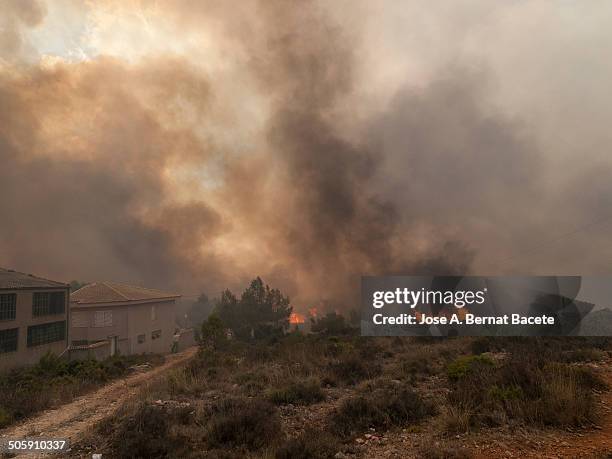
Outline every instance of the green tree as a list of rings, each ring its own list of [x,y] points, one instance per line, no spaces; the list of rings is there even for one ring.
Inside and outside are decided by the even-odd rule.
[[[201,344],[206,347],[209,347],[213,349],[219,349],[224,344],[226,340],[225,327],[222,321],[217,314],[212,314],[202,323],[201,330]]]
[[[292,311],[289,298],[281,293],[279,289],[273,289],[264,283],[261,278],[257,277],[242,294],[239,300],[231,291],[226,290],[221,296],[215,309],[222,321],[231,328],[236,336],[244,339],[267,336],[277,333],[282,333],[283,329],[287,327],[289,317]]]
[[[335,312],[328,312],[326,315],[317,319],[311,319],[311,329],[313,332],[334,335],[349,333],[351,330],[350,326],[342,315]]]

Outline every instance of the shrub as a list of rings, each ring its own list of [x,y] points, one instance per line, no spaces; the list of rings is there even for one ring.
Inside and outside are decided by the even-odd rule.
[[[124,374],[128,371],[129,366],[139,362],[155,360],[155,356],[135,356],[125,357],[115,356],[102,361],[90,359],[78,361],[68,361],[48,352],[40,360],[38,364],[30,367],[17,368],[0,375],[0,404],[5,415],[0,416],[5,424],[30,416],[35,413],[63,402],[69,401],[75,396]]]
[[[10,413],[4,409],[5,408],[0,407],[0,428],[2,428],[8,425],[12,422],[13,419]]]
[[[222,321],[217,314],[212,314],[202,323],[200,335],[200,342],[203,346],[212,348],[213,349],[221,349],[226,343],[227,339],[225,331],[225,327]]]
[[[360,432],[370,427],[381,428],[388,428],[392,426],[401,426],[417,422],[427,416],[433,414],[435,410],[431,404],[422,400],[418,394],[409,388],[399,387],[378,389],[370,393],[366,393],[346,399],[332,416],[332,427],[335,432],[344,436]]]
[[[337,438],[326,432],[319,430],[309,429],[296,438],[291,439],[286,442],[276,451],[275,458],[278,459],[329,459],[333,458],[341,446]]]
[[[166,457],[170,455],[175,456],[185,445],[185,440],[172,434],[172,426],[179,424],[185,424],[191,422],[191,416],[189,408],[171,408],[163,406],[156,406],[145,403],[139,403],[131,412],[126,414],[116,423],[111,420],[100,425],[98,431],[108,439],[115,457]]]
[[[382,373],[382,368],[380,364],[369,361],[364,361],[355,355],[351,355],[344,359],[330,365],[329,370],[332,377],[347,384],[355,384],[365,379],[369,379],[377,376]]]
[[[592,362],[604,360],[607,358],[608,354],[606,351],[600,349],[592,348],[585,348],[569,351],[566,353],[563,360],[566,362]]]
[[[311,330],[316,333],[321,333],[331,335],[339,335],[349,333],[351,333],[353,330],[342,315],[334,312],[328,312],[325,316],[315,319],[311,319]]]
[[[276,404],[302,404],[306,405],[319,402],[325,399],[325,395],[321,388],[321,384],[319,380],[315,379],[309,379],[302,381],[300,380],[292,382],[284,387],[272,390],[269,392],[267,398],[272,402]]]
[[[466,376],[472,372],[483,366],[493,366],[495,361],[484,355],[478,355],[476,356],[463,356],[450,363],[447,368],[447,375],[450,380],[457,380]]]
[[[238,398],[229,398],[221,401],[212,407],[209,413],[205,436],[207,443],[213,447],[228,447],[243,446],[253,450],[275,443],[281,437],[281,427],[279,418],[276,408],[271,404],[263,400]]]
[[[507,417],[535,425],[578,426],[594,420],[595,413],[592,389],[603,387],[603,383],[587,368],[577,368],[558,363],[548,363],[527,354],[515,356],[498,367],[487,364],[478,366],[458,364],[453,372],[452,385],[448,398],[452,406],[466,413],[471,413],[470,424],[497,425]]]

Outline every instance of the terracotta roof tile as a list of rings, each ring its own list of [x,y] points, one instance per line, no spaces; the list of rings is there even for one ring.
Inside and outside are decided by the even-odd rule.
[[[0,268],[0,289],[15,289],[38,288],[43,288],[66,287],[69,285],[67,284],[46,279],[28,274],[19,272],[12,270]]]
[[[71,301],[81,304],[100,303],[137,301],[148,300],[178,298],[180,295],[142,287],[132,286],[124,284],[109,282],[95,282],[87,285],[72,293],[71,296]]]

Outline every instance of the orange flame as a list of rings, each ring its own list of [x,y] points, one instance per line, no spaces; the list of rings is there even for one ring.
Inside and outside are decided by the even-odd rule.
[[[305,319],[304,315],[298,313],[292,312],[289,317],[289,323],[292,324],[301,324],[305,323]]]

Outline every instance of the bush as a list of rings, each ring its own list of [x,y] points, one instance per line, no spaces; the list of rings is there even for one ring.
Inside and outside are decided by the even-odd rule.
[[[585,368],[578,368],[558,363],[550,363],[526,354],[515,356],[498,367],[488,364],[473,365],[473,361],[467,365],[465,359],[448,371],[453,384],[449,396],[450,404],[464,413],[471,413],[470,424],[497,425],[506,418],[516,419],[530,424],[562,426],[578,426],[595,420],[595,410],[592,389],[605,386],[592,372]]]
[[[363,380],[372,378],[378,376],[382,373],[382,369],[381,364],[365,361],[354,355],[351,355],[346,358],[330,365],[329,371],[334,378],[348,384],[355,384]]]
[[[363,431],[370,427],[379,428],[388,428],[392,426],[401,426],[417,422],[426,417],[433,414],[435,410],[431,404],[422,400],[418,394],[409,388],[399,386],[395,388],[377,389],[370,393],[360,395],[346,399],[332,416],[332,430],[341,435],[346,436]]]
[[[343,315],[333,312],[329,312],[323,317],[315,319],[311,319],[311,328],[312,332],[330,335],[340,335],[350,333],[352,333],[354,330],[346,321]]]
[[[484,366],[494,366],[494,361],[485,355],[478,355],[474,356],[463,356],[450,363],[447,368],[447,375],[449,379],[455,381],[466,376]]]
[[[202,323],[200,335],[200,342],[203,346],[212,348],[213,349],[221,349],[226,343],[227,339],[224,324],[217,314],[212,314]]]
[[[68,361],[51,353],[47,353],[40,360],[38,364],[30,367],[17,368],[0,375],[0,405],[3,411],[0,420],[6,425],[58,404],[72,400],[76,396],[126,373],[131,365],[144,361],[163,359],[162,357],[148,356],[111,357],[103,361],[89,359],[78,361]]]
[[[594,362],[604,360],[607,358],[608,354],[606,351],[600,349],[592,348],[588,348],[586,349],[580,349],[569,351],[566,353],[563,360],[566,362]]]
[[[278,441],[281,435],[281,429],[280,420],[276,408],[271,404],[262,400],[254,399],[230,398],[225,399],[213,406],[209,413],[205,436],[207,443],[212,447],[230,447],[243,446],[249,449],[254,450],[273,444]]]
[[[108,439],[115,457],[128,458],[181,456],[177,453],[185,446],[185,440],[172,434],[172,427],[178,424],[188,424],[191,420],[190,408],[171,408],[163,406],[156,406],[145,403],[139,403],[130,414],[120,418],[119,423],[115,424],[112,420],[100,425],[98,431]]]
[[[304,381],[295,381],[281,388],[271,390],[266,397],[272,402],[279,405],[284,404],[302,404],[306,405],[322,401],[325,399],[325,395],[321,388],[321,384],[319,380],[315,379],[308,379]]]
[[[0,407],[0,428],[2,428],[8,425],[12,422],[13,419],[10,413],[4,409],[5,408]]]
[[[341,446],[337,438],[324,431],[309,429],[298,437],[289,440],[276,451],[275,458],[278,459],[329,459],[333,458]]]

